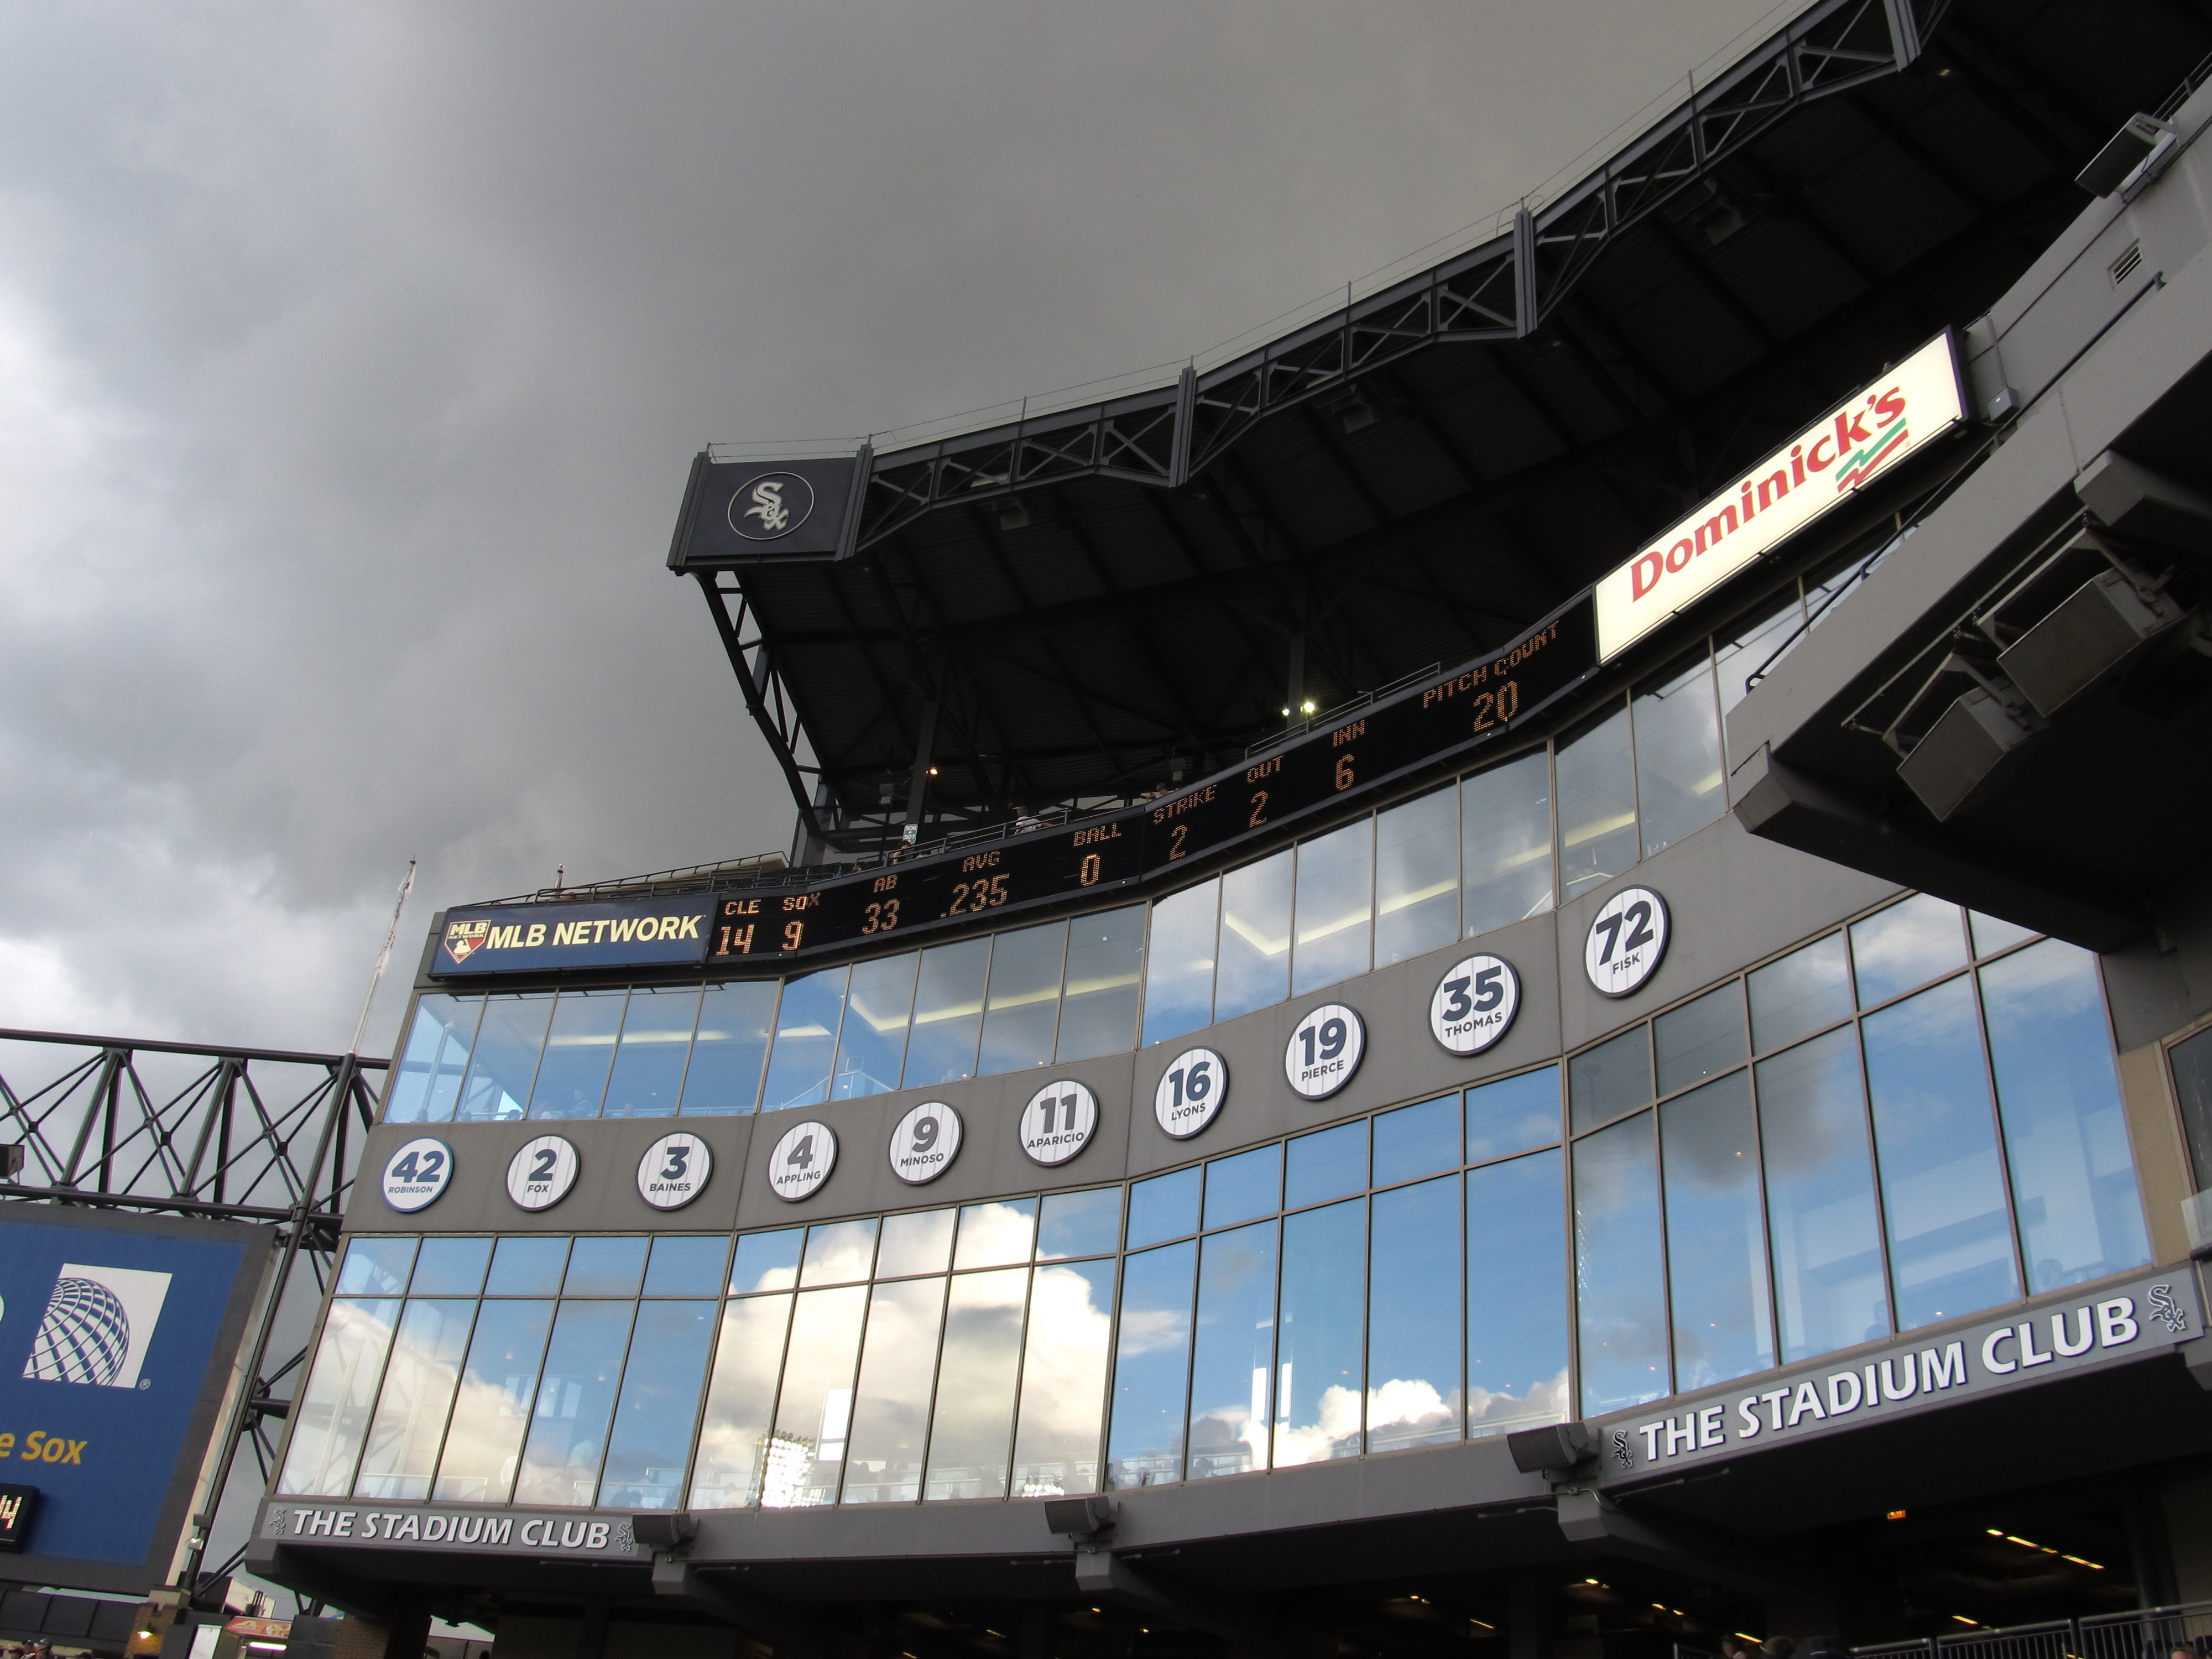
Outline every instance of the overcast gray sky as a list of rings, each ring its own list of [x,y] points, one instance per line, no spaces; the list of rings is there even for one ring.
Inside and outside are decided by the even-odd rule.
[[[536,887],[784,847],[791,818],[693,589],[661,568],[689,457],[703,441],[851,435],[1191,356],[1423,246],[1491,220],[1776,9],[1759,0],[805,0],[805,3],[94,3],[0,6],[0,1024],[335,1049],[349,1036],[395,885],[410,856],[422,871],[364,1048],[386,1053],[425,925],[436,905]]]

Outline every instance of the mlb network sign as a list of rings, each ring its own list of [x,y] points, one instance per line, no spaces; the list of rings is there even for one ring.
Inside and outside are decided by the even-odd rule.
[[[428,970],[436,976],[580,967],[700,962],[704,958],[714,899],[710,894],[686,897],[468,908],[448,912]]]
[[[1948,331],[1747,471],[1737,481],[1658,536],[1644,551],[1600,580],[1595,592],[1601,659],[1610,659],[1849,498],[1857,489],[1964,420],[1964,400],[1954,342]]]
[[[267,1230],[156,1218],[84,1213],[11,1203],[0,1211],[0,1490],[33,1489],[37,1497],[21,1547],[59,1581],[125,1589],[161,1578],[204,1455],[252,1289],[267,1259]]]

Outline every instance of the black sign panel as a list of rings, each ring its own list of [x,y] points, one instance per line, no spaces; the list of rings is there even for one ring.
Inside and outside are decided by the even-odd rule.
[[[36,1486],[19,1485],[0,1485],[0,1552],[20,1553],[25,1549],[37,1510],[40,1491]]]
[[[465,971],[444,945],[433,957],[432,974],[697,959],[697,944],[679,957],[675,939],[651,951],[638,948],[608,916],[712,905],[703,932],[708,963],[805,957],[835,947],[909,935],[1152,880],[1170,881],[1208,857],[1352,803],[1418,773],[1511,741],[1596,671],[1592,604],[1584,595],[1496,654],[1393,696],[1340,724],[1297,734],[1276,750],[1158,801],[1076,825],[1040,830],[805,887],[591,905],[528,907],[546,923],[542,949],[556,945],[552,922],[577,915],[562,962],[530,951],[521,912],[498,914],[499,933],[459,941],[471,951]],[[492,912],[470,912],[469,927],[494,922]],[[652,937],[669,938],[665,920]]]
[[[696,459],[669,560],[670,568],[681,572],[793,558],[831,559],[848,550],[848,529],[854,522],[856,495],[867,457],[728,463],[714,462],[702,452]]]

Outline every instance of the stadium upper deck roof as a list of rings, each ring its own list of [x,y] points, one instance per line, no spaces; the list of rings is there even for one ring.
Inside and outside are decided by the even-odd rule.
[[[930,838],[1052,802],[1103,802],[1226,763],[1305,697],[1323,708],[1508,639],[1615,564],[1731,473],[1934,332],[1978,315],[2085,204],[2073,177],[2132,112],[2157,108],[2212,46],[2212,0],[1820,0],[1556,197],[1488,241],[1224,364],[1143,393],[869,456],[853,556],[699,572],[753,715],[772,743],[817,845],[860,851],[895,838],[925,746]]]

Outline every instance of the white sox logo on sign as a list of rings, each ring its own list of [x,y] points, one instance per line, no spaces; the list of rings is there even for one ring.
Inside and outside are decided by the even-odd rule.
[[[1603,995],[1618,998],[1630,994],[1648,982],[1664,958],[1670,936],[1669,915],[1663,900],[1651,890],[1635,886],[1614,894],[1594,916],[1585,941],[1584,964],[1589,981]]]
[[[1055,1166],[1067,1162],[1083,1151],[1095,1133],[1098,1119],[1097,1099],[1091,1090],[1077,1080],[1063,1079],[1047,1084],[1030,1098],[1019,1119],[1022,1149],[1031,1160],[1042,1165]]]
[[[963,1137],[963,1123],[955,1108],[942,1102],[924,1102],[911,1109],[894,1127],[889,1148],[889,1159],[893,1174],[904,1183],[923,1185],[942,1175],[957,1156]]]
[[[434,1138],[425,1137],[408,1140],[390,1157],[382,1173],[381,1189],[386,1206],[403,1213],[422,1210],[441,1197],[449,1183],[453,1170],[453,1154],[445,1143]]]
[[[1484,953],[1463,959],[1447,970],[1432,995],[1430,1011],[1431,1030],[1441,1045],[1457,1055],[1471,1055],[1492,1047],[1505,1035],[1517,1012],[1519,996],[1518,975],[1508,962]]]
[[[556,1204],[572,1190],[580,1169],[580,1157],[574,1145],[559,1135],[545,1135],[526,1143],[511,1159],[507,1174],[507,1187],[511,1200],[525,1211],[542,1211]]]
[[[760,475],[740,487],[732,498],[727,515],[732,529],[743,538],[757,541],[775,540],[797,531],[810,517],[815,504],[814,490],[805,479],[789,471]]]
[[[710,1148],[697,1134],[677,1132],[662,1137],[647,1148],[638,1166],[636,1180],[640,1194],[648,1205],[665,1212],[681,1208],[697,1197],[710,1178],[713,1160]]]
[[[805,1199],[823,1186],[835,1168],[838,1149],[836,1137],[829,1126],[816,1121],[808,1121],[793,1127],[780,1139],[769,1157],[769,1178],[771,1188],[778,1197],[792,1203]]]
[[[1348,1006],[1331,1003],[1310,1011],[1295,1029],[1285,1051],[1285,1074],[1292,1089],[1306,1099],[1319,1100],[1334,1095],[1349,1083],[1364,1057],[1364,1029],[1359,1015]]]
[[[1225,1103],[1229,1082],[1226,1062],[1218,1052],[1204,1047],[1181,1053],[1171,1061],[1155,1091],[1155,1117],[1164,1133],[1179,1140],[1193,1138],[1212,1125]]]

